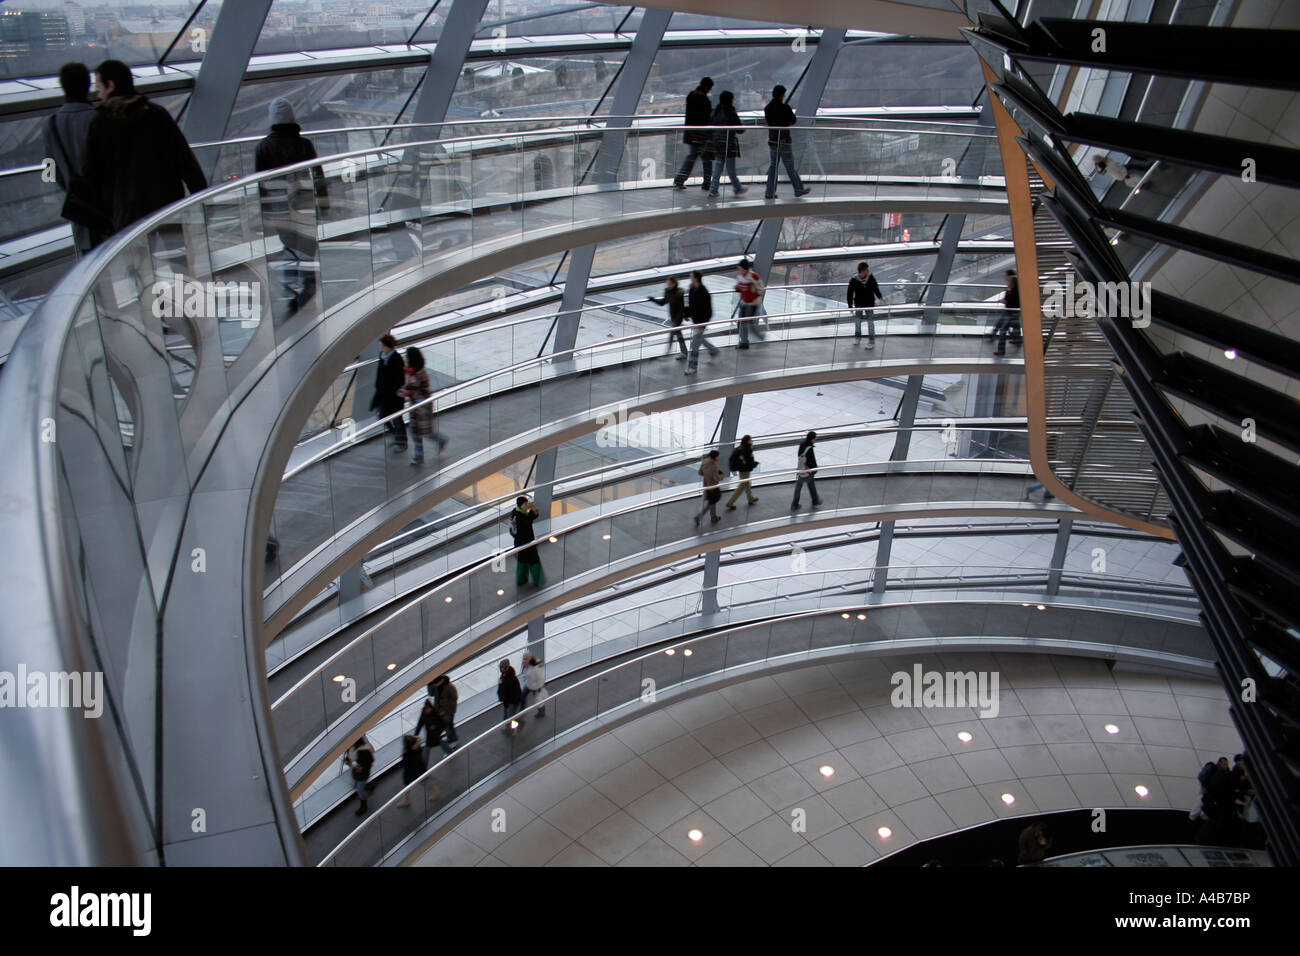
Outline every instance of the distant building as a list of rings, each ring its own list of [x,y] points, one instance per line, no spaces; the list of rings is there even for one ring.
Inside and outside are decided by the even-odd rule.
[[[62,13],[47,13],[24,11],[6,11],[0,14],[0,59],[11,60],[29,56],[36,53],[66,49],[69,45],[69,27],[67,17]]]

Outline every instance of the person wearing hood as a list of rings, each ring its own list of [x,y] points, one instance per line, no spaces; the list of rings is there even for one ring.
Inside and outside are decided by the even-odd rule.
[[[158,210],[208,186],[207,180],[185,137],[167,110],[136,91],[131,71],[122,61],[107,59],[95,68],[98,92],[103,103],[87,129],[85,174],[115,233]]]
[[[86,146],[90,124],[97,114],[95,106],[89,102],[90,73],[84,63],[68,62],[61,67],[58,74],[65,100],[58,110],[46,122],[44,132],[44,148],[46,156],[53,158],[57,185],[66,193],[73,180],[83,176],[87,165]],[[103,239],[100,231],[87,224],[70,219],[75,248],[79,257],[87,253]]]
[[[264,228],[277,234],[284,250],[282,281],[290,315],[296,314],[314,297],[317,285],[317,211],[326,212],[329,202],[327,184],[322,167],[318,165],[277,178],[263,179],[258,186],[262,199]],[[311,142],[302,135],[290,101],[281,97],[273,100],[269,107],[270,133],[258,143],[255,152],[255,169],[258,173],[317,159],[317,154]]]

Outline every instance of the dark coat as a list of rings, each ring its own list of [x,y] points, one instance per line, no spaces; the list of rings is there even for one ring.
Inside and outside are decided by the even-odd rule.
[[[799,455],[805,456],[805,470],[812,471],[817,468],[814,446],[812,445],[801,443],[797,453]]]
[[[259,191],[263,201],[263,224],[269,230],[275,230],[286,247],[302,258],[315,259],[318,253],[316,238],[319,212],[328,208],[327,182],[321,165],[282,177],[274,177],[259,183]],[[316,158],[316,151],[310,141],[299,135],[300,128],[297,123],[273,124],[270,134],[258,143],[255,154],[255,170],[260,173]]]
[[[454,718],[458,704],[458,692],[452,682],[448,681],[435,689],[434,698],[435,706],[442,717],[450,722]]]
[[[420,777],[426,770],[424,756],[418,747],[410,747],[404,751],[402,758],[403,781],[404,785],[412,783]]]
[[[115,231],[119,231],[151,213],[185,197],[186,189],[195,194],[207,187],[207,181],[184,136],[167,111],[140,94],[124,95],[113,94],[97,113],[88,130],[86,177],[90,180]]]
[[[709,96],[697,89],[687,95],[685,109],[685,123],[686,127],[701,126],[710,126],[713,112],[713,107]],[[684,142],[688,145],[708,145],[712,138],[711,133],[707,131],[692,130],[688,128],[684,135]]]
[[[681,325],[686,315],[686,297],[680,286],[673,290],[665,289],[664,298],[650,297],[652,301],[659,305],[668,305],[670,320],[673,326]]]
[[[688,310],[692,323],[703,324],[709,322],[713,313],[711,303],[711,294],[702,283],[698,286],[692,285],[689,291]]]
[[[510,666],[501,677],[498,684],[498,700],[505,704],[517,704],[522,702],[522,690],[514,669]]]
[[[534,541],[535,537],[533,526],[535,520],[539,515],[536,509],[530,506],[527,510],[516,507],[512,513],[515,528],[512,538],[514,546],[519,547]],[[540,556],[536,547],[530,547],[518,553],[517,559],[526,564],[540,564]]]
[[[384,416],[395,414],[404,407],[404,402],[398,391],[406,384],[402,358],[395,348],[386,357],[381,354],[377,363],[375,390],[369,407],[373,411],[377,411]]]
[[[64,192],[68,190],[68,175],[84,176],[87,164],[86,151],[89,127],[97,113],[96,108],[87,102],[65,102],[56,113],[49,118],[44,129],[44,155],[53,158],[55,162],[56,182]],[[75,247],[82,252],[91,250],[101,239],[89,227],[76,223],[71,223]]]
[[[869,274],[865,282],[855,275],[849,280],[847,292],[847,303],[849,308],[871,308],[877,300],[883,299],[879,285],[874,274]]]
[[[741,154],[738,136],[743,135],[743,130],[736,129],[730,130],[720,129],[713,131],[713,148],[718,157],[739,157]],[[734,106],[720,105],[713,111],[711,124],[716,127],[733,127],[741,125],[740,119]]]
[[[793,110],[787,103],[773,100],[768,103],[764,110],[765,121],[768,128],[768,141],[769,145],[791,144],[791,134],[784,128],[796,125],[797,119]]]
[[[731,453],[728,465],[731,472],[752,472],[757,465],[752,452],[752,446],[748,447],[740,443]]]
[[[445,723],[432,701],[426,700],[415,729],[414,733],[418,735],[421,730],[425,731],[427,745],[431,746],[437,741],[445,729]]]
[[[1016,285],[1006,290],[1004,294],[1004,307],[1010,309],[1018,309],[1020,305],[1018,282]]]

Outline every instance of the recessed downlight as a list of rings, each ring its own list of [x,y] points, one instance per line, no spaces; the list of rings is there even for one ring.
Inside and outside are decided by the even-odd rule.
[[[1113,723],[1109,723],[1104,726],[1105,732],[1111,735],[1119,734],[1120,728]]]
[[[547,540],[551,543],[557,543],[558,539],[556,536],[550,536]]]
[[[693,650],[688,648],[683,651],[683,655],[688,657],[693,655]]]
[[[702,831],[696,828],[692,828],[687,833],[688,838],[693,842],[697,843],[701,841],[704,835]]]
[[[1015,803],[1015,798],[1013,794],[1009,793],[1003,793],[1000,797],[1001,800],[1005,805],[1010,806]]]
[[[333,676],[332,681],[336,683],[341,683],[346,679],[345,675],[339,675]]]
[[[670,648],[665,650],[665,654],[668,656],[673,656],[676,652],[674,648]]]
[[[881,826],[877,828],[877,834],[880,839],[889,839],[892,835],[892,830],[887,826]]]
[[[963,743],[970,743],[973,739],[973,735],[967,731],[961,731],[957,734],[957,738]]]
[[[1230,360],[1235,360],[1238,354],[1235,349],[1228,349],[1224,351],[1225,357]]]
[[[1134,789],[1135,793],[1141,798],[1146,798],[1151,793],[1145,785],[1137,784]]]
[[[834,768],[829,765],[823,765],[819,768],[819,772],[824,778],[829,778],[833,776],[835,772]]]

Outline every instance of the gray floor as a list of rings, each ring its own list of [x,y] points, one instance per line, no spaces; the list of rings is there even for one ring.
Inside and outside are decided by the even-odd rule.
[[[1075,808],[1148,807],[1190,809],[1198,798],[1195,774],[1206,761],[1241,750],[1222,688],[1216,683],[1123,671],[1089,659],[1006,654],[871,659],[790,670],[673,704],[581,746],[519,782],[478,810],[419,858],[419,866],[860,866],[927,838],[1004,817]],[[927,670],[986,670],[1000,674],[1000,714],[981,720],[971,709],[897,708],[890,705],[890,675],[920,661]],[[960,730],[973,735],[969,744],[956,738]]]

